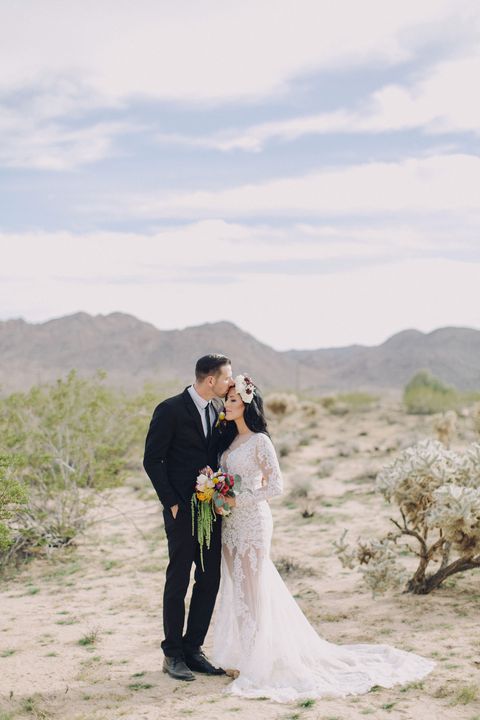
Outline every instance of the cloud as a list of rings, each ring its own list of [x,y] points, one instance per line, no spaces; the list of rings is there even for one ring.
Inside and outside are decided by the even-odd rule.
[[[210,220],[167,227],[152,233],[111,232],[97,231],[88,233],[54,232],[0,233],[3,282],[31,281],[37,278],[66,282],[103,285],[118,284],[132,285],[166,282],[193,282],[204,273],[221,281],[224,275],[237,276],[259,273],[302,275],[327,272],[331,263],[354,265],[357,258],[372,264],[388,260],[393,263],[414,258],[449,257],[454,250],[473,260],[480,260],[480,250],[475,235],[463,237],[458,231],[453,239],[449,229],[420,228],[403,223],[352,224],[342,227],[320,224],[292,223],[279,228],[265,224],[245,225],[217,220]]]
[[[57,0],[20,0],[14,3],[2,4],[0,29],[0,91],[11,92],[35,84],[57,83],[62,77],[89,88],[92,95],[106,103],[117,103],[136,97],[176,100],[220,102],[263,98],[284,91],[298,74],[336,67],[349,67],[374,63],[395,64],[410,59],[417,48],[435,32],[440,40],[456,33],[456,42],[468,42],[470,29],[464,17],[476,7],[472,0],[405,0],[400,4],[386,3],[382,0],[365,0],[361,3],[343,0],[332,3],[327,0],[267,0],[259,4],[249,0],[239,3],[209,0],[196,3],[186,0],[170,3],[142,0],[134,5],[126,0],[85,0],[81,3],[62,3]]]
[[[362,105],[361,109],[354,111],[344,108],[333,111],[256,124],[241,130],[225,130],[209,136],[190,136],[164,133],[156,135],[159,141],[226,151],[239,150],[257,152],[262,150],[269,141],[276,140],[289,142],[308,135],[318,135],[340,133],[378,133],[419,129],[431,134],[469,132],[480,135],[480,104],[474,89],[480,76],[480,54],[475,54],[438,63],[423,73],[423,77],[410,85],[390,84],[373,93]]]
[[[279,218],[313,216],[322,217],[358,215],[378,216],[384,213],[416,213],[475,212],[480,210],[480,201],[477,189],[480,185],[480,156],[465,154],[451,154],[407,159],[397,162],[372,162],[337,168],[330,168],[298,177],[281,178],[222,190],[167,193],[152,195],[134,195],[119,203],[116,197],[110,204],[106,201],[99,210],[110,217],[165,218],[206,218],[275,217]]]
[[[104,159],[114,153],[116,139],[125,132],[139,132],[140,128],[121,122],[91,122],[88,112],[103,109],[122,113],[141,101],[172,101],[190,106],[236,102],[248,103],[288,94],[299,77],[328,70],[378,64],[395,65],[412,59],[426,40],[439,43],[455,34],[455,44],[468,48],[475,38],[474,22],[467,23],[472,6],[471,0],[425,0],[420,5],[413,0],[392,7],[381,0],[322,2],[310,0],[227,3],[216,0],[193,3],[183,0],[169,4],[143,0],[134,6],[125,0],[67,4],[52,0],[21,0],[0,8],[0,164],[9,167],[28,167],[47,170],[69,170]],[[159,139],[223,150],[259,150],[272,138],[292,139],[305,134],[347,130],[357,123],[373,130],[382,117],[387,124],[400,105],[419,111],[413,90],[387,87],[371,102],[378,107],[357,116],[348,110],[256,125],[247,129],[199,138],[160,133]],[[456,114],[467,118],[468,105],[459,97]],[[453,78],[447,90],[456,92],[460,84]],[[476,122],[471,113],[470,126]]]
[[[132,131],[133,127],[125,123],[96,123],[85,127],[75,128],[67,128],[56,122],[36,122],[20,113],[4,113],[0,118],[0,165],[7,167],[20,167],[36,169],[62,171],[75,169],[81,166],[94,163],[114,154],[114,140],[120,136]]]
[[[358,342],[373,344],[408,326],[427,331],[446,324],[480,327],[477,291],[480,262],[479,248],[466,241],[465,248],[471,253],[467,263],[443,255],[442,246],[449,250],[451,240],[418,236],[417,229],[385,227],[383,243],[380,228],[350,227],[341,238],[338,227],[295,226],[280,230],[266,226],[249,227],[214,221],[165,230],[152,236],[128,233],[92,233],[87,235],[35,233],[0,236],[3,275],[0,285],[0,305],[4,319],[21,316],[35,322],[82,310],[93,314],[120,311],[130,313],[165,330],[227,319],[279,349],[342,345]]]
[[[477,306],[473,299],[480,262],[478,225],[465,232],[462,226],[431,228],[385,221],[370,224],[351,224],[344,227],[310,223],[295,223],[280,227],[263,224],[249,225],[212,220],[164,228],[152,234],[108,232],[95,232],[83,234],[44,232],[0,235],[0,253],[3,259],[0,299],[3,317],[21,316],[37,321],[80,310],[95,314],[119,310],[133,314],[163,328],[174,328],[228,318],[278,348],[335,345],[357,342],[374,343],[405,327],[414,326],[426,331],[447,323],[480,326]]]

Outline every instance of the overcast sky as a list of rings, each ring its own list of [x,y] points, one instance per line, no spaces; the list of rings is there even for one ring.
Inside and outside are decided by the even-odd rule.
[[[277,349],[326,347],[355,343],[376,344],[406,327],[427,331],[447,325],[480,327],[480,6],[476,0],[404,0],[394,3],[377,0],[235,0],[134,0],[18,0],[0,3],[0,319],[18,317],[37,322],[82,310],[93,314],[126,311],[165,330],[228,319]]]

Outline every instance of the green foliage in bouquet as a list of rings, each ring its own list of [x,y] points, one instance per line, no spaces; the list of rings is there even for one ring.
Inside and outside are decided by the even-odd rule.
[[[427,370],[422,370],[416,373],[406,386],[404,392],[403,399],[408,413],[413,414],[432,414],[453,409],[458,406],[460,402],[460,398],[455,389],[444,384],[436,378]]]
[[[213,528],[213,523],[216,522],[216,515],[213,502],[198,500],[197,495],[193,493],[191,501],[192,521],[192,535],[195,535],[195,523],[197,528],[197,538],[200,548],[201,569],[204,570],[204,556],[203,554],[205,545],[207,550],[210,548],[211,536]]]
[[[195,524],[197,538],[200,548],[201,567],[204,569],[204,557],[203,552],[204,548],[210,549],[211,535],[213,528],[213,523],[217,521],[217,510],[221,514],[225,516],[231,512],[230,507],[226,501],[223,493],[217,489],[215,483],[218,473],[222,473],[221,469],[207,481],[207,486],[203,486],[199,487],[197,477],[197,487],[191,498],[192,535],[195,535]],[[226,493],[230,497],[234,497],[240,491],[242,482],[240,475],[233,475],[235,491],[231,490]]]
[[[404,450],[395,461],[385,466],[377,476],[377,489],[387,501],[397,505],[401,519],[390,519],[396,529],[382,538],[359,543],[356,548],[349,547],[345,541],[345,533],[336,545],[337,553],[343,565],[350,568],[359,567],[368,586],[375,592],[382,592],[391,587],[405,585],[405,591],[417,594],[428,594],[454,574],[480,567],[480,443],[471,444],[464,453],[453,452],[437,441],[426,440]],[[407,551],[417,557],[418,563],[414,573],[409,575],[400,562],[400,554]],[[414,547],[404,544],[402,540],[413,541]]]

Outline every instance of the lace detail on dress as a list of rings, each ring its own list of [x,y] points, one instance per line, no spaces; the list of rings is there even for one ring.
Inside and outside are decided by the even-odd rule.
[[[222,520],[222,578],[230,577],[233,582],[232,592],[228,594],[241,630],[241,636],[237,641],[243,653],[249,654],[255,639],[257,621],[259,574],[268,555],[272,530],[271,512],[266,499],[281,494],[283,485],[281,473],[274,447],[269,437],[262,433],[256,433],[232,449],[227,449],[221,459],[221,466],[227,472],[240,475],[242,479],[242,489],[236,498],[236,505],[231,514]]]
[[[282,493],[282,477],[273,445],[268,436],[258,433],[223,454],[221,466],[228,472],[242,476],[242,488],[230,515],[222,520],[222,556],[220,598],[217,608],[213,642],[213,661],[222,667],[239,669],[240,675],[228,688],[229,692],[248,697],[268,697],[281,702],[316,697],[343,697],[347,695],[365,693],[377,684],[386,687],[422,678],[432,670],[434,663],[428,659],[384,645],[334,645],[319,636],[303,614],[285,585],[270,558],[270,547],[272,532],[272,515],[266,499]]]
[[[283,485],[281,473],[275,449],[269,437],[263,433],[257,433],[232,450],[227,449],[222,457],[222,468],[227,463],[226,471],[233,473],[238,473],[242,478],[242,490],[237,497],[236,502],[237,508],[252,506],[255,502],[259,502],[281,494],[283,490]],[[232,457],[233,469],[229,465]]]

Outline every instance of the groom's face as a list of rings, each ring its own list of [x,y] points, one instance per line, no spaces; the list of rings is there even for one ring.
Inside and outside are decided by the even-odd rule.
[[[230,364],[226,364],[221,367],[220,374],[216,377],[215,382],[212,388],[215,395],[220,398],[225,398],[227,394],[229,389],[235,384],[232,375],[232,369]]]

